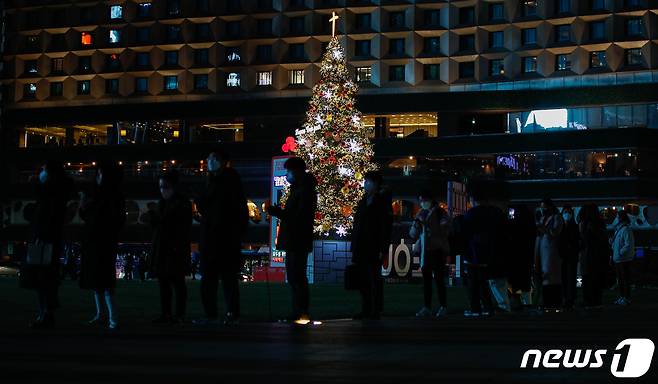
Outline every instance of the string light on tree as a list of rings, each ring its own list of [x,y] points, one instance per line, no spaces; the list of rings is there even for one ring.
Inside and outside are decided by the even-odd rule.
[[[332,37],[324,54],[320,69],[321,78],[314,88],[309,102],[304,126],[295,132],[297,146],[293,152],[305,160],[310,171],[316,176],[318,193],[318,208],[315,219],[315,233],[323,235],[335,234],[341,237],[346,236],[353,226],[353,213],[363,194],[363,175],[377,168],[372,161],[373,149],[368,137],[369,131],[362,121],[360,112],[355,108],[358,87],[351,79],[345,60],[344,50],[335,34],[335,23],[339,18],[334,12],[330,21],[332,25]]]

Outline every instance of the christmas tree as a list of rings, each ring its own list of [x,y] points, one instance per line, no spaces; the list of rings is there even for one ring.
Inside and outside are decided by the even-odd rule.
[[[333,36],[324,54],[320,69],[321,79],[314,87],[303,127],[296,131],[295,154],[305,160],[309,169],[316,177],[318,184],[318,209],[316,213],[315,232],[322,235],[336,234],[344,237],[352,227],[354,211],[363,194],[364,173],[376,169],[376,165],[372,162],[373,150],[368,138],[368,130],[362,121],[360,112],[355,108],[355,96],[359,88],[350,77],[343,49],[338,38]]]

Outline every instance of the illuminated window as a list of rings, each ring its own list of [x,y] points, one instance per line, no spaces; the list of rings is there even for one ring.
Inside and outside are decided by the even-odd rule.
[[[602,68],[607,67],[606,52],[604,51],[596,51],[590,53],[590,67],[593,68]]]
[[[568,57],[569,55],[565,54],[561,54],[556,56],[557,69],[558,71],[562,71],[571,70],[571,63]]]
[[[177,90],[178,88],[178,81],[177,76],[165,76],[164,79],[164,86],[165,90]]]
[[[81,35],[81,44],[84,45],[91,45],[92,43],[92,36],[90,33],[86,32],[82,32]]]
[[[107,69],[112,71],[119,70],[120,68],[120,62],[119,55],[115,53],[114,53],[107,56]]]
[[[34,98],[36,94],[37,88],[36,83],[29,83],[24,85],[24,97],[29,98]]]
[[[235,72],[231,72],[226,75],[226,86],[229,87],[239,87],[240,85],[240,73]]]
[[[138,5],[138,9],[137,11],[138,17],[146,17],[150,16],[152,5],[149,1],[145,3],[139,3]]]
[[[356,70],[356,81],[360,83],[366,83],[371,81],[371,67],[357,67]]]
[[[37,60],[27,60],[29,61],[25,61],[24,68],[24,72],[27,74],[34,74],[38,72],[37,67]]]
[[[120,5],[114,5],[110,7],[110,19],[114,20],[116,19],[120,19],[124,16],[122,15],[123,9],[124,8]]]
[[[304,83],[304,70],[289,70],[288,75],[289,73],[289,84],[292,85],[303,85]]]
[[[241,60],[239,47],[228,47],[226,53],[227,51],[227,61],[230,62],[238,62]]]
[[[111,44],[115,44],[120,42],[120,31],[118,30],[110,30],[109,33],[109,43]]]
[[[537,57],[532,56],[534,57],[524,57],[523,60],[523,69],[524,73],[533,73],[537,71]]]
[[[78,81],[77,84],[77,94],[80,95],[89,95],[90,93],[90,81],[88,80],[84,80],[82,81]]]
[[[257,77],[259,87],[260,86],[268,86],[272,85],[272,79],[273,75],[272,71],[265,71],[261,72],[258,72]]]

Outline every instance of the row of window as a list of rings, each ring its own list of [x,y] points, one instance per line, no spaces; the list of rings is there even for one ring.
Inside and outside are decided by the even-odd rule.
[[[305,78],[303,69],[301,70],[289,70],[288,75],[289,85],[294,86],[303,85]],[[273,79],[273,71],[262,71],[257,73],[257,86],[271,86]],[[193,77],[194,90],[208,90],[208,74],[198,74]],[[139,94],[144,94],[148,92],[149,79],[146,77],[138,77],[134,79],[135,92]],[[240,87],[241,83],[241,77],[239,72],[230,72],[225,75],[226,87]],[[165,91],[173,91],[178,90],[178,76],[163,76],[163,86]],[[91,91],[91,80],[82,80],[77,82],[77,95],[89,95]],[[23,97],[27,99],[32,99],[36,97],[37,87],[37,83],[26,83],[24,87]],[[105,90],[106,94],[118,94],[119,90],[119,79],[107,79]],[[50,82],[50,97],[63,96],[63,82]]]
[[[641,65],[644,63],[641,49],[627,49],[625,57],[625,64],[629,66]],[[607,68],[607,63],[605,51],[590,52],[590,68]],[[503,59],[489,60],[489,77],[495,77],[503,76],[505,72]],[[425,64],[424,69],[424,80],[440,80],[440,64]],[[473,78],[475,74],[475,62],[461,62],[459,66],[459,77],[463,79]],[[389,67],[389,81],[405,81],[405,65],[394,65]],[[368,67],[355,67],[356,81],[360,83],[369,83],[372,78],[372,68]],[[522,57],[522,69],[524,73],[528,74],[537,72],[537,56]],[[556,55],[555,66],[556,71],[571,71],[571,62],[567,54]],[[290,85],[304,85],[304,70],[289,70],[288,75]],[[272,86],[273,71],[262,71],[257,73],[257,86]],[[194,75],[194,89],[199,90],[208,89],[208,74]],[[228,72],[226,76],[226,87],[240,87],[240,72]],[[164,76],[164,90],[178,90],[178,76]],[[148,87],[148,77],[137,77],[135,81],[135,92],[146,92]],[[89,94],[90,88],[90,80],[78,81],[78,95],[84,95]],[[118,93],[118,79],[107,79],[106,92],[111,94]],[[63,83],[54,81],[51,85],[51,96],[62,96]],[[25,84],[24,94],[26,98],[34,97],[37,89],[36,83]]]
[[[488,21],[502,21],[506,19],[505,3],[501,2],[487,4]],[[459,24],[466,25],[475,24],[476,18],[476,7],[470,7],[460,7],[458,11]],[[532,17],[538,14],[538,1],[520,0],[519,15],[525,17]],[[400,11],[388,12],[388,25],[392,28],[401,28],[405,26],[405,11]],[[153,2],[142,2],[137,5],[136,16],[140,19],[155,17]],[[573,13],[572,0],[554,0],[552,9],[556,15]],[[440,25],[441,9],[429,9],[424,11],[424,20],[426,25]],[[109,19],[115,21],[124,21],[124,5],[120,4],[109,5]],[[166,6],[166,12],[168,16],[180,16],[182,11],[180,0],[168,0]],[[95,23],[94,17],[97,13],[97,9],[90,7],[82,7],[80,16],[83,23]],[[210,11],[209,0],[196,0],[196,13],[206,13]],[[606,0],[590,0],[588,8],[595,11],[600,10],[606,10]],[[356,27],[370,27],[369,14],[357,14]],[[624,0],[623,8],[629,9],[640,8],[644,5],[641,0]],[[229,11],[240,11],[242,7],[240,0],[227,0],[227,7]],[[272,0],[258,0],[259,9],[272,10]],[[290,0],[289,7],[295,8],[304,7],[304,0]],[[65,12],[63,9],[58,12]],[[67,19],[63,16],[62,20]],[[30,18],[34,20],[39,18]]]
[[[643,37],[645,33],[643,18],[634,18],[626,21],[626,36],[631,37]],[[570,23],[554,26],[554,43],[573,43]],[[589,24],[589,41],[601,41],[606,39],[605,21],[596,21]],[[424,54],[439,54],[441,49],[440,42],[440,37],[425,37],[424,42]],[[489,33],[488,47],[492,49],[504,48],[505,42],[504,31],[494,31]],[[405,51],[405,38],[391,38],[389,42],[388,54],[393,55],[403,55]],[[537,44],[537,28],[526,28],[521,30],[521,42],[524,46]],[[355,40],[355,57],[371,56],[371,40]],[[459,51],[470,51],[475,50],[475,34],[459,35]],[[305,59],[304,43],[289,45],[289,57],[293,59]],[[257,47],[257,57],[264,60],[271,60],[272,48],[268,44]],[[120,30],[112,29],[108,31],[108,44],[119,44],[122,38]],[[81,32],[80,42],[83,47],[93,46],[93,35],[88,32]],[[62,33],[61,38],[53,37],[53,43],[59,44],[58,40],[63,40],[64,36]],[[197,29],[206,30],[207,24],[198,24]],[[139,32],[143,30],[148,32],[148,28],[139,28],[138,33],[138,40],[142,41]],[[179,26],[167,26],[177,28],[174,34],[180,34]],[[38,36],[28,36],[28,39],[38,39]],[[142,36],[147,40],[149,36]],[[229,58],[229,62],[236,61]],[[227,48],[238,50],[240,48]]]
[[[355,45],[355,57],[371,57],[371,40],[356,40]],[[135,69],[151,69],[151,54],[147,52],[136,52],[135,57]],[[256,49],[256,60],[263,62],[272,62],[272,45],[258,45]],[[208,48],[194,50],[194,66],[206,66],[210,65]],[[642,64],[642,53],[640,48],[626,49],[626,65],[632,65]],[[179,63],[179,50],[164,51],[164,67],[177,67]],[[225,54],[225,60],[228,64],[241,62],[240,47],[226,47]],[[106,71],[122,71],[119,54],[108,54],[106,61]],[[438,37],[425,38],[425,52],[431,54],[438,54],[440,50],[440,42]],[[304,43],[289,45],[289,58],[294,59],[305,59]],[[390,39],[389,54],[402,55],[405,49],[404,39]],[[87,73],[92,72],[91,56],[78,56],[78,72]],[[24,76],[33,76],[38,73],[38,60],[25,60],[24,65]],[[464,35],[459,37],[461,50],[474,50],[474,35]],[[51,73],[62,73],[64,69],[64,58],[52,58],[51,63]],[[490,43],[492,48],[502,47],[504,42],[502,32],[492,32]],[[562,65],[556,65],[557,70],[568,70]],[[530,39],[535,35],[524,33],[525,38]],[[558,55],[558,57],[566,57],[569,55]]]

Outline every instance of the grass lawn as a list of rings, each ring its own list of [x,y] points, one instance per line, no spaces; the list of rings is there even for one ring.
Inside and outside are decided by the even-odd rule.
[[[263,321],[274,320],[287,316],[290,310],[290,291],[286,285],[279,283],[243,283],[240,288],[243,321]],[[147,282],[119,280],[116,295],[122,323],[149,321],[159,314],[159,294],[157,281],[145,281]],[[360,310],[360,295],[354,291],[345,291],[342,285],[334,284],[311,285],[311,316],[317,319],[332,319],[349,317]],[[33,317],[36,306],[36,298],[33,292],[19,288],[17,279],[13,277],[1,277],[0,282],[0,305],[3,309],[2,322],[20,324]],[[384,294],[384,316],[395,317],[412,317],[422,304],[422,285],[406,283],[404,284],[386,284]],[[60,290],[61,308],[58,312],[58,322],[82,322],[90,318],[94,311],[93,299],[91,292],[79,289],[76,282],[66,280],[62,284]],[[188,318],[203,317],[198,281],[188,281]],[[465,287],[448,287],[449,313],[460,313],[468,306]],[[610,303],[616,297],[616,292],[604,291],[604,303]],[[223,301],[221,287],[218,291],[220,312],[222,312]],[[6,312],[5,308],[14,308]],[[271,296],[271,306],[268,303]]]

